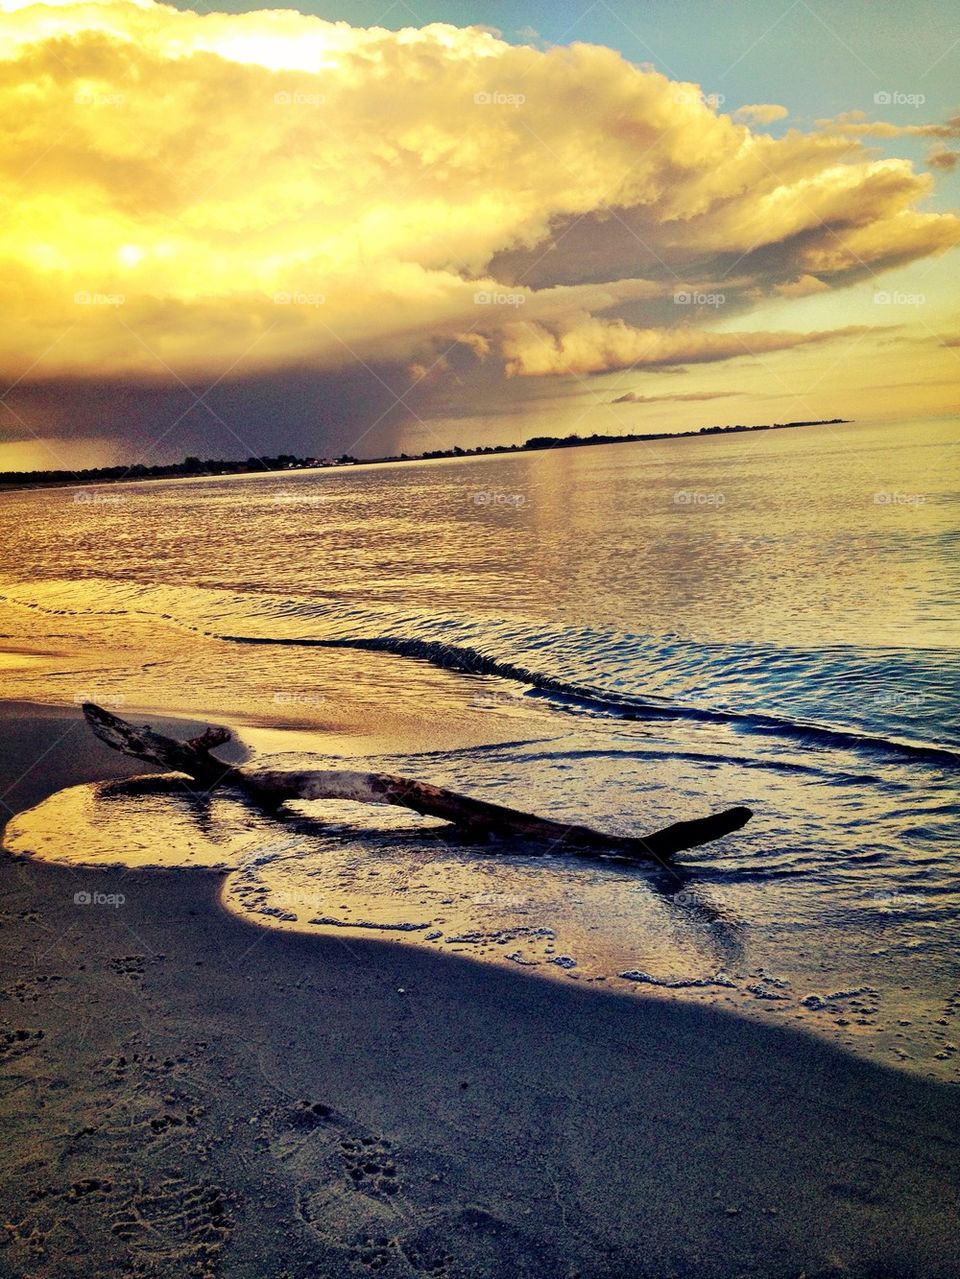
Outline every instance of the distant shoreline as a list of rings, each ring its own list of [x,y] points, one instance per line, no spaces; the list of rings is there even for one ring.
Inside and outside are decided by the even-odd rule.
[[[23,488],[108,484],[151,480],[218,477],[226,475],[271,474],[290,471],[334,469],[354,465],[376,465],[464,458],[658,440],[736,434],[824,425],[850,424],[850,419],[835,418],[755,425],[711,426],[679,432],[651,432],[610,435],[533,436],[522,444],[482,446],[429,451],[419,454],[402,454],[371,458],[358,458],[346,453],[335,459],[299,457],[291,454],[231,461],[188,457],[181,463],[147,467],[142,464],[85,469],[74,472],[69,470],[21,472],[0,472],[0,492]]]

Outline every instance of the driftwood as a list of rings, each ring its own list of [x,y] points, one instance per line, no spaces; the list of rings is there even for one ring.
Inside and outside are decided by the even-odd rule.
[[[224,764],[210,753],[231,739],[230,731],[221,727],[208,728],[201,736],[182,742],[130,723],[93,704],[84,703],[82,710],[94,734],[112,748],[170,771],[184,773],[206,791],[222,785],[238,787],[262,805],[276,806],[287,800],[335,799],[406,807],[422,815],[443,819],[478,839],[492,835],[536,841],[550,848],[578,854],[664,862],[676,853],[719,838],[742,827],[752,815],[747,807],[734,807],[709,816],[675,824],[642,837],[619,837],[581,826],[544,819],[502,806],[478,800],[420,781],[389,774],[344,770],[281,771]]]

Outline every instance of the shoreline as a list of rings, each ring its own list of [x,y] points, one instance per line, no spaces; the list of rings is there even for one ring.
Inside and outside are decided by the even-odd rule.
[[[800,1032],[758,1024],[720,1009],[599,991],[368,939],[318,937],[251,926],[216,903],[217,875],[80,869],[2,856],[0,878],[5,890],[0,940],[7,979],[0,1004],[3,1096],[2,1204],[8,1242],[0,1248],[0,1274],[223,1276],[227,1279],[445,1276],[450,1279],[660,1279],[664,1276],[846,1276],[941,1279],[960,1274],[960,1093],[863,1061]],[[77,714],[5,704],[0,759],[5,805],[20,810],[67,784],[144,771],[88,737]],[[74,903],[74,893],[91,890],[125,898],[116,906]]]
[[[416,464],[440,461],[460,461],[488,457],[508,457],[526,453],[547,452],[565,449],[692,438],[696,439],[823,426],[855,424],[856,419],[828,419],[767,424],[715,426],[671,432],[628,433],[622,436],[560,437],[535,437],[519,445],[475,446],[467,449],[431,451],[422,454],[359,458],[320,464],[301,458],[282,466],[216,471],[191,470],[180,473],[129,475],[129,470],[118,476],[88,474],[83,469],[68,479],[59,470],[53,479],[22,480],[0,479],[0,493],[34,489],[53,490],[171,481],[258,477],[371,466]],[[226,459],[211,460],[212,464],[233,467],[241,465]],[[125,469],[121,467],[94,468],[107,471]],[[22,472],[26,477],[34,472]]]
[[[216,908],[259,928],[339,938],[347,943],[378,936],[401,945],[537,974],[540,979],[609,990],[628,997],[716,1006],[759,1025],[788,1026],[859,1057],[954,1087],[960,1080],[954,1044],[955,985],[937,971],[896,978],[873,967],[857,946],[833,959],[770,945],[777,927],[758,902],[747,916],[753,939],[744,949],[735,909],[713,898],[698,855],[679,859],[675,877],[651,869],[534,864],[521,857],[457,856],[458,840],[401,810],[332,804],[290,808],[275,819],[239,804],[228,788],[210,797],[201,814],[182,799],[163,802],[162,778],[158,787],[138,785],[132,798],[120,785],[106,801],[95,786],[71,785],[35,813],[9,819],[6,846],[17,855],[104,872],[217,869],[220,879]],[[350,724],[252,724],[240,717],[154,703],[153,709],[118,707],[123,715],[181,739],[225,723],[235,736],[220,752],[225,764],[282,759],[300,768],[326,756],[334,768],[400,752],[403,765],[384,758],[380,766],[484,796],[489,783],[465,787],[461,774],[435,775],[432,757],[444,735],[456,755],[466,746],[458,720],[432,723],[429,741],[410,733],[411,724],[349,716]],[[79,759],[94,747],[101,778],[153,774],[149,765],[104,749],[83,724],[78,710],[45,706],[44,713],[67,724]],[[515,736],[519,721],[497,715],[489,731],[480,715],[467,752],[526,746],[549,749],[563,738]],[[667,823],[681,813],[669,807],[635,816],[631,833]],[[705,799],[688,799],[687,817],[703,811]],[[429,881],[439,875],[445,886],[442,904]],[[878,887],[868,905],[886,903]],[[33,708],[21,702],[19,712],[29,718]],[[62,846],[63,831],[71,832],[69,849]],[[71,770],[70,783],[86,780]]]

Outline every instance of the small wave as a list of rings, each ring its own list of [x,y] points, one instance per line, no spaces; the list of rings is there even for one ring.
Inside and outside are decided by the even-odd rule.
[[[99,580],[76,582],[45,582],[7,589],[1,599],[60,615],[148,616],[234,644],[358,649],[414,659],[473,676],[493,676],[519,684],[567,712],[645,721],[668,720],[728,724],[736,731],[794,739],[815,750],[837,748],[911,759],[952,769],[960,763],[960,731],[951,737],[960,664],[957,654],[949,650],[833,648],[822,651],[754,644],[702,643],[673,636],[644,636],[600,628],[563,626],[514,619],[425,615],[385,606],[373,610],[336,601]]]
[[[216,634],[216,638],[233,643],[291,645],[332,648],[339,647],[376,651],[428,661],[440,667],[474,675],[490,675],[519,682],[554,696],[553,701],[635,720],[678,719],[710,723],[730,723],[750,730],[799,739],[816,746],[874,749],[888,755],[908,754],[922,760],[950,767],[960,765],[960,754],[950,747],[766,713],[712,708],[663,699],[656,701],[640,696],[614,694],[569,683],[531,669],[492,657],[479,651],[439,642],[384,635],[375,639],[348,638],[310,639],[269,638]]]

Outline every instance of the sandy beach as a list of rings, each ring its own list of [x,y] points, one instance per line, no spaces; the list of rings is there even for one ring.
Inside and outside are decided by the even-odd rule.
[[[955,1091],[865,1063],[801,1034],[762,1027],[717,1010],[619,996],[375,941],[325,939],[250,927],[218,908],[216,874],[80,870],[4,857],[2,932],[3,1223],[0,1270],[4,1276],[221,1276],[239,1279],[429,1275],[446,1279],[661,1279],[666,1276],[952,1276],[960,1274],[960,1102]],[[20,707],[3,718],[4,803],[21,810],[59,786],[128,772],[125,761],[93,741],[73,711]],[[123,900],[76,903],[77,892]]]

